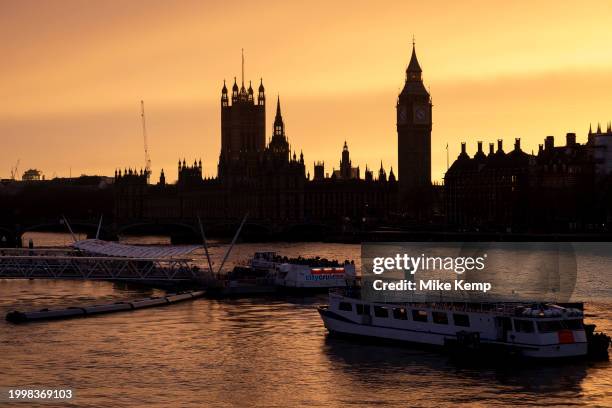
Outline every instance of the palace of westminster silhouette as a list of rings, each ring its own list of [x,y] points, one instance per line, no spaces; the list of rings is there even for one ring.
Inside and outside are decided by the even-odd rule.
[[[271,136],[266,144],[266,95],[262,79],[256,93],[250,82],[247,89],[243,80],[240,87],[235,79],[230,91],[224,82],[221,92],[221,145],[217,178],[202,178],[202,161],[190,163],[183,159],[178,161],[178,182],[171,185],[166,183],[163,169],[158,184],[149,184],[149,175],[146,171],[118,170],[115,175],[115,216],[116,220],[137,219],[187,219],[199,216],[207,220],[228,220],[240,218],[248,213],[251,220],[266,221],[276,225],[296,223],[381,222],[396,214],[404,214],[410,218],[418,219],[430,216],[431,178],[431,100],[422,80],[422,73],[413,44],[412,54],[406,72],[406,81],[397,101],[398,159],[398,179],[391,168],[388,175],[382,164],[376,175],[367,166],[362,179],[359,166],[353,168],[346,140],[343,145],[339,167],[328,173],[323,162],[315,161],[313,177],[306,173],[304,155],[291,151],[282,116],[280,98],[276,99],[276,113]]]
[[[404,86],[397,99],[398,170],[387,173],[382,165],[377,172],[366,167],[362,178],[361,169],[352,163],[347,142],[343,145],[338,169],[326,169],[324,163],[315,160],[313,176],[306,172],[304,155],[292,151],[286,134],[279,97],[275,101],[276,112],[271,135],[266,142],[266,95],[262,80],[255,91],[251,84],[239,86],[235,78],[230,91],[224,82],[221,92],[221,145],[216,178],[203,178],[201,161],[180,160],[177,167],[178,181],[174,184],[167,183],[163,169],[158,182],[151,183],[148,171],[117,170],[113,179],[101,176],[40,180],[40,173],[27,171],[22,181],[0,179],[0,237],[64,214],[74,219],[93,219],[102,214],[116,226],[192,224],[196,216],[214,225],[231,225],[248,213],[251,223],[268,228],[268,232],[316,232],[329,226],[334,232],[384,230],[377,227],[399,227],[407,231],[512,232],[581,232],[612,233],[612,122],[605,131],[600,126],[589,128],[586,143],[579,143],[575,133],[567,133],[565,146],[555,146],[554,136],[547,136],[536,154],[522,151],[520,138],[515,139],[513,149],[506,152],[501,139],[489,144],[488,154],[483,151],[483,142],[478,140],[476,153],[470,158],[465,142],[461,147],[461,152],[446,172],[442,186],[431,184],[431,161],[432,103],[422,79],[422,73],[413,44]]]

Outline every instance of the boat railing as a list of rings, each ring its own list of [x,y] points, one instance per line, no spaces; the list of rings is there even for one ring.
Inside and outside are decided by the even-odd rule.
[[[335,260],[329,260],[325,258],[320,258],[316,257],[312,258],[304,258],[302,257],[292,258],[285,256],[276,255],[271,259],[265,259],[267,261],[279,264],[284,263],[314,267],[342,267],[348,264],[354,265],[354,261],[346,260],[342,262]]]
[[[369,301],[372,303],[386,303],[390,305],[395,305],[413,308],[422,308],[424,307],[439,310],[444,310],[457,312],[490,313],[492,312],[498,315],[511,316],[520,316],[524,310],[529,308],[533,309],[544,310],[551,308],[546,303],[530,302],[460,302],[454,301],[422,302],[383,302]],[[363,300],[361,289],[359,286],[348,286],[344,288],[335,288],[328,290],[331,295],[346,297],[358,300]]]

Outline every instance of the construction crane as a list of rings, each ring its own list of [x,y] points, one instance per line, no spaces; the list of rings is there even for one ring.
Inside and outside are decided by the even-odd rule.
[[[18,171],[18,167],[20,162],[20,159],[18,159],[15,165],[11,169],[11,180],[16,180],[17,175]]]
[[[145,170],[147,182],[151,173],[151,162],[148,150],[148,143],[145,117],[144,102],[145,101],[141,100],[141,109],[142,127],[144,143],[145,163]]]

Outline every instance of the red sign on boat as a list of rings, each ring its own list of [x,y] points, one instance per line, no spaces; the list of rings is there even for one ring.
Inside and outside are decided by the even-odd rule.
[[[311,268],[311,274],[315,275],[332,274],[344,274],[344,268],[340,267],[330,267],[326,268]]]

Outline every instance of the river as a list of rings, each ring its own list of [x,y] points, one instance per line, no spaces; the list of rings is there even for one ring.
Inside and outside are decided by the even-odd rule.
[[[89,318],[15,325],[2,321],[0,325],[0,387],[74,388],[75,400],[59,406],[102,407],[142,406],[149,407],[255,406],[267,407],[412,406],[434,407],[464,405],[469,406],[567,405],[606,406],[612,405],[612,367],[610,362],[567,363],[544,366],[466,368],[452,364],[444,355],[401,347],[362,344],[328,337],[314,306],[327,302],[325,295],[303,298],[218,300],[202,299],[170,306]],[[106,282],[23,280],[0,280],[0,312],[93,303],[108,300],[142,297],[162,293],[157,290]],[[609,271],[602,273],[595,268],[592,276],[579,276],[575,300],[587,301],[587,321],[597,324],[599,329],[612,333],[612,291]],[[256,249],[271,249],[287,255],[317,255],[330,258],[359,260],[360,245],[309,243],[284,244],[238,244],[229,263],[246,258]],[[64,234],[33,234],[36,245],[65,245],[71,239]],[[125,238],[128,242],[149,243],[165,242],[163,237]],[[212,248],[213,257],[218,264],[226,248],[219,245]],[[18,403],[17,407],[34,406],[30,403]],[[52,403],[41,403],[40,407],[51,407]]]

